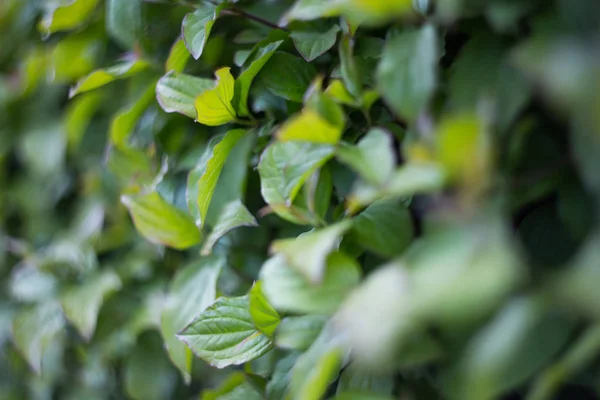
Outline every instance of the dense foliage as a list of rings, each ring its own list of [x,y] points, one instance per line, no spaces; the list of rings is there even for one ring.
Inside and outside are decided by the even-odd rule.
[[[292,399],[384,399],[596,398],[600,393],[600,290],[600,3],[595,0],[189,0],[0,0],[0,399]]]

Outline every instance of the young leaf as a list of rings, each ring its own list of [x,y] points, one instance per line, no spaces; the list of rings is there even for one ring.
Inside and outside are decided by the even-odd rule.
[[[209,207],[222,170],[229,154],[238,141],[248,132],[242,129],[228,131],[217,144],[208,148],[207,152],[200,160],[197,166],[190,173],[188,177],[187,198],[188,206],[197,224],[200,229],[204,225]]]
[[[328,255],[335,250],[341,240],[341,236],[352,227],[350,221],[346,220],[322,229],[305,233],[296,238],[275,240],[271,246],[271,252],[281,254],[289,264],[311,282],[316,284],[322,282],[325,271]]]
[[[43,17],[38,26],[41,32],[45,35],[49,35],[55,32],[74,29],[85,23],[90,17],[95,10],[99,0],[74,0],[69,2],[48,1],[44,4],[45,12]]]
[[[142,235],[152,242],[165,245],[179,250],[188,248],[199,243],[201,238],[201,234],[190,216],[174,206],[166,202],[160,194],[156,192],[139,195],[126,195],[122,196],[121,201],[129,210],[136,228]]]
[[[290,317],[286,317],[282,319],[275,332],[275,343],[278,348],[304,351],[308,349],[319,335],[328,319],[328,316],[314,315],[305,315],[307,316]]]
[[[234,79],[230,72],[230,68],[221,68],[215,72],[217,79],[215,88],[205,91],[196,97],[195,102],[195,106],[197,114],[196,120],[201,123],[208,126],[215,126],[222,125],[235,120],[236,114],[233,108],[232,103],[234,92]]]
[[[317,72],[314,66],[308,63],[301,58],[292,55],[288,53],[278,51],[274,53],[260,72],[258,78],[271,93],[285,99],[297,102],[302,102],[304,94]]]
[[[269,338],[256,329],[250,314],[248,296],[231,298],[221,298],[203,312],[176,336],[181,340],[198,356],[214,367],[223,368],[232,365],[239,365],[259,357],[271,349],[272,343]]]
[[[287,120],[285,124],[280,129],[277,134],[277,139],[282,142],[293,141],[299,141],[324,144],[337,144],[342,134],[342,128],[331,124],[316,112],[309,109],[304,109],[301,113]]]
[[[377,70],[377,86],[384,99],[397,114],[413,122],[429,103],[437,86],[437,68],[439,57],[437,34],[435,28],[431,25],[426,24],[420,29],[401,33],[390,37],[384,49],[383,55]]]
[[[213,229],[211,233],[206,239],[201,251],[201,255],[206,255],[211,253],[213,247],[217,242],[221,238],[233,229],[244,226],[250,227],[259,225],[254,217],[247,209],[240,200],[235,200],[224,205]]]
[[[186,46],[195,60],[199,59],[203,51],[213,26],[221,11],[226,4],[214,5],[208,2],[197,4],[196,9],[193,13],[188,13],[183,20],[182,27],[182,36]]]
[[[89,91],[103,86],[116,80],[123,79],[135,75],[149,66],[149,64],[142,60],[135,60],[121,63],[105,69],[99,69],[80,79],[69,91],[69,97],[71,98],[80,93]]]
[[[325,53],[333,47],[337,38],[337,34],[340,30],[339,25],[334,25],[327,32],[311,31],[293,31],[290,35],[297,50],[308,63]]]
[[[254,284],[248,295],[249,299],[249,310],[253,321],[258,330],[270,337],[272,337],[275,330],[280,322],[281,318],[277,312],[269,303],[267,299],[266,299],[262,290],[262,285],[261,281],[254,282]]]
[[[210,79],[200,78],[172,71],[168,73],[159,80],[156,86],[156,90],[157,100],[163,110],[168,113],[177,112],[192,118],[196,119],[197,115],[195,104],[195,98],[202,93],[215,87],[214,81]]]
[[[81,285],[74,286],[65,292],[60,298],[60,302],[66,317],[77,329],[84,338],[89,341],[93,334],[96,326],[97,318],[101,306],[105,298],[111,293],[121,288],[121,281],[116,273],[109,270],[105,272],[97,274],[89,278]]]
[[[167,59],[165,63],[165,72],[169,72],[173,71],[176,73],[182,73],[190,58],[190,54],[186,47],[184,40],[180,37],[172,46]]]
[[[203,258],[179,271],[171,283],[169,294],[166,304],[161,314],[161,333],[165,343],[167,351],[172,361],[181,372],[187,384],[191,381],[192,353],[182,342],[177,339],[176,334],[185,327],[198,315],[213,303],[216,297],[216,285],[219,274],[227,262],[223,256],[210,256]]]
[[[110,37],[123,46],[129,49],[133,49],[138,42],[142,32],[142,4],[141,0],[107,0],[106,11],[106,28]]]
[[[345,297],[360,280],[360,269],[355,260],[341,253],[333,253],[328,257],[327,264],[322,282],[317,285],[312,284],[286,262],[282,256],[278,255],[271,258],[263,265],[260,275],[263,290],[267,298],[274,308],[280,311],[313,314],[331,314],[336,310]]]
[[[155,81],[153,81],[137,100],[127,107],[119,111],[112,121],[110,131],[110,141],[118,148],[124,148],[128,146],[128,139],[139,119],[155,98]]]

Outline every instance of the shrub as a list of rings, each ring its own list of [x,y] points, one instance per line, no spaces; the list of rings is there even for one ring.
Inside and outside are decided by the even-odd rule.
[[[98,399],[121,398],[284,399],[501,398],[593,398],[598,395],[600,244],[597,213],[600,187],[600,3],[590,0],[256,0],[187,2],[174,0],[3,0],[0,9],[0,275],[0,399]]]

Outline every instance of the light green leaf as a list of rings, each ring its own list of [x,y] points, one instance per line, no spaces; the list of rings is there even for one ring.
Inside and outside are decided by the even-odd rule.
[[[96,8],[99,0],[49,0],[44,3],[45,12],[44,16],[38,25],[39,30],[46,35],[56,32],[74,29],[82,25],[89,19]]]
[[[221,256],[208,256],[201,259],[178,272],[171,284],[167,301],[161,315],[161,332],[168,353],[172,361],[181,372],[187,384],[191,381],[192,353],[182,342],[177,339],[176,334],[183,329],[198,315],[213,303],[216,297],[216,286],[218,277],[226,262],[225,258]]]
[[[247,209],[240,200],[235,200],[223,206],[219,215],[216,223],[210,235],[206,239],[201,251],[201,255],[206,255],[211,253],[213,247],[217,242],[221,238],[233,229],[244,226],[250,227],[259,225],[254,217]]]
[[[146,90],[131,104],[118,112],[113,119],[111,123],[110,134],[110,138],[113,144],[118,148],[124,148],[128,146],[128,139],[140,117],[155,99],[155,81],[152,81]]]
[[[240,116],[246,116],[250,115],[247,103],[250,88],[254,79],[265,65],[270,59],[277,49],[283,42],[283,39],[265,44],[259,43],[252,51],[245,62],[246,66],[236,80],[235,85],[235,96],[234,103]]]
[[[249,299],[250,314],[255,325],[261,332],[270,337],[273,337],[273,334],[281,319],[277,312],[269,303],[265,297],[261,287],[262,285],[261,281],[254,282],[254,284],[248,295]]]
[[[330,81],[329,85],[325,91],[325,93],[329,95],[334,99],[340,103],[350,106],[357,106],[357,101],[354,96],[350,93],[342,81],[338,79],[334,79]]]
[[[196,97],[195,102],[195,106],[197,114],[196,120],[201,123],[208,126],[216,126],[225,124],[236,119],[236,113],[232,106],[232,102],[234,94],[234,79],[230,72],[230,68],[226,67],[217,70],[215,74],[217,79],[216,86],[212,89],[206,90]]]
[[[69,151],[76,151],[91,121],[101,102],[102,96],[98,93],[94,92],[85,94],[70,102],[67,106],[65,114],[65,129],[67,136],[67,143]]]
[[[154,243],[162,244],[179,250],[191,247],[199,243],[201,238],[201,234],[190,216],[174,206],[166,202],[158,192],[151,192],[150,193],[138,195],[125,195],[121,197],[121,201],[129,210],[136,228],[145,238]]]
[[[360,24],[375,25],[379,25],[388,21],[399,18],[411,13],[413,4],[413,0],[337,0],[332,2],[337,5],[342,11],[345,16],[356,25]]]
[[[89,341],[92,337],[96,326],[97,317],[103,302],[107,296],[121,288],[121,281],[117,274],[109,270],[90,277],[80,285],[74,286],[66,291],[60,298],[60,302],[66,317],[77,329],[84,338]]]
[[[202,228],[205,222],[207,213],[220,175],[229,154],[238,142],[247,132],[242,129],[228,131],[216,145],[209,145],[207,151],[201,159],[195,169],[191,171],[188,177],[188,185],[186,194],[188,206],[195,220],[198,227]]]
[[[220,10],[226,6],[223,4],[217,6],[207,2],[197,4],[196,9],[193,13],[188,13],[183,20],[182,27],[182,36],[186,46],[195,60],[199,59],[202,53],[214,24],[219,15]]]
[[[186,47],[184,40],[180,37],[172,46],[165,64],[165,72],[169,72],[173,71],[176,73],[182,73],[190,58],[190,54]]]
[[[321,332],[328,319],[328,316],[314,315],[308,315],[296,317],[286,317],[282,319],[275,332],[275,343],[278,348],[304,351],[309,348]]]
[[[359,245],[383,257],[393,257],[399,255],[406,249],[413,239],[414,233],[412,218],[408,209],[398,201],[394,200],[384,200],[373,203],[356,217],[353,220],[351,236]]]
[[[360,280],[360,269],[355,260],[341,253],[332,253],[328,258],[322,283],[318,285],[311,284],[279,255],[272,257],[263,265],[260,275],[263,290],[267,298],[276,310],[312,314],[331,314],[336,310],[345,297]]]
[[[270,339],[259,331],[254,325],[249,309],[249,303],[248,296],[231,298],[221,298],[203,312],[189,325],[177,335],[196,355],[215,367],[222,368],[232,365],[238,365],[259,357],[264,354],[272,348],[272,343]]]
[[[69,91],[69,97],[71,98],[80,93],[89,91],[103,86],[114,81],[130,77],[146,69],[149,65],[148,63],[142,60],[135,60],[121,63],[105,69],[99,69],[80,79]]]
[[[293,141],[299,141],[324,144],[335,144],[340,140],[342,133],[342,128],[331,124],[316,112],[309,109],[304,109],[301,113],[287,120],[277,133],[277,139],[282,142]]]
[[[336,249],[340,242],[343,234],[350,229],[352,225],[350,221],[346,220],[322,229],[305,233],[295,238],[277,240],[271,244],[271,252],[282,255],[286,260],[288,264],[294,268],[308,280],[313,283],[321,283],[325,274],[325,270],[329,254]]]
[[[404,32],[391,36],[386,44],[377,72],[377,86],[384,99],[397,114],[412,121],[427,107],[437,86],[437,68],[439,57],[437,33],[433,26],[427,24],[417,30]]]
[[[201,400],[263,400],[262,396],[247,379],[245,374],[241,372],[236,372],[231,374],[221,386],[217,389],[211,390],[207,390],[202,393]]]
[[[297,0],[293,7],[287,12],[282,21],[285,23],[295,20],[312,20],[324,17],[329,17],[338,15],[340,9],[336,2],[319,0]]]
[[[378,128],[373,128],[360,140],[356,146],[351,146],[343,143],[337,150],[336,156],[339,161],[347,165],[355,171],[367,182],[374,185],[381,185],[389,180],[393,172],[395,165],[394,143],[390,134],[382,129]]]
[[[77,33],[70,35],[58,42],[52,51],[53,81],[61,83],[71,82],[90,72],[96,65],[104,50],[105,46],[97,29],[91,29],[82,33]]]
[[[129,49],[133,49],[142,34],[142,4],[141,0],[107,0],[106,11],[106,28],[110,37],[118,43]]]
[[[298,142],[275,142],[266,148],[261,157],[258,169],[261,180],[261,193],[266,203],[272,206],[290,206],[304,182],[313,172],[324,164],[333,156],[334,148],[328,145]]]
[[[202,93],[215,87],[214,81],[210,79],[201,78],[172,71],[168,73],[159,80],[156,87],[157,100],[163,110],[168,113],[177,112],[192,118],[196,119],[197,115],[195,104],[195,98]]]
[[[327,32],[311,31],[293,31],[290,35],[297,50],[308,63],[325,53],[333,47],[337,38],[337,34],[340,30],[339,25],[334,25]]]
[[[300,58],[287,53],[278,51],[273,54],[270,59],[262,69],[258,77],[262,84],[273,94],[288,100],[298,102],[302,102],[304,94],[317,72],[314,66]]]
[[[61,308],[58,302],[52,301],[45,301],[35,306],[34,308],[23,311],[16,315],[12,327],[13,337],[16,347],[23,355],[34,371],[41,373],[42,359],[45,351],[55,337],[63,328],[65,323]]]

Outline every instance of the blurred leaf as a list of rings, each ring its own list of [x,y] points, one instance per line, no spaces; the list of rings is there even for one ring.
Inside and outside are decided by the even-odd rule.
[[[176,73],[182,73],[186,66],[190,57],[190,54],[186,47],[183,39],[179,38],[172,46],[168,57],[165,63],[165,72],[169,72],[173,71]]]
[[[285,124],[280,128],[277,134],[277,139],[282,142],[293,141],[298,141],[325,144],[336,144],[340,139],[342,132],[341,127],[334,126],[324,119],[317,113],[311,110],[305,109],[299,114],[287,120]]]
[[[195,103],[196,97],[207,90],[214,88],[215,84],[211,79],[200,78],[173,71],[168,73],[159,80],[156,87],[157,100],[163,110],[168,113],[177,112],[192,118],[197,119],[197,114]]]
[[[339,54],[341,65],[341,77],[349,93],[355,97],[359,97],[363,90],[363,77],[358,65],[355,61],[353,53],[353,42],[349,36],[345,35],[342,40],[339,46]]]
[[[38,26],[39,29],[43,34],[48,35],[55,32],[75,29],[85,23],[95,10],[99,0],[50,0],[44,3],[44,15]]]
[[[267,384],[266,389],[267,396],[265,397],[269,400],[277,400],[285,398],[285,394],[291,379],[291,372],[298,358],[298,354],[294,353],[291,353],[279,360],[275,366],[272,377]]]
[[[270,337],[272,337],[281,319],[276,310],[275,311],[263,294],[261,281],[256,281],[253,286],[248,295],[249,299],[249,310],[253,321],[258,330]]]
[[[141,0],[107,0],[106,11],[106,28],[109,35],[116,41],[124,47],[132,50],[138,42],[142,31],[142,5]]]
[[[204,391],[202,394],[201,400],[260,400],[264,398],[261,395],[248,381],[246,377],[243,373],[238,372],[230,375],[228,379],[217,389]]]
[[[231,103],[232,103],[234,92],[234,79],[230,72],[230,68],[221,68],[215,72],[217,78],[215,87],[207,90],[199,94],[195,100],[195,106],[197,114],[196,120],[204,125],[213,126],[223,125],[236,119],[236,113]]]
[[[71,35],[62,40],[56,45],[52,51],[52,59],[54,80],[58,82],[70,82],[88,73],[93,69],[102,53],[105,46],[96,30],[87,33]]]
[[[285,52],[277,51],[270,58],[259,73],[258,78],[265,86],[269,91],[275,95],[291,101],[302,102],[304,94],[310,83],[315,76],[317,72],[313,66],[302,59]]]
[[[213,229],[211,233],[205,240],[201,253],[204,255],[210,254],[215,243],[232,230],[239,227],[248,226],[248,227],[259,226],[255,218],[247,209],[240,200],[235,200],[224,205]]]
[[[183,330],[177,335],[196,355],[215,367],[222,368],[232,365],[239,365],[256,358],[264,354],[271,349],[272,344],[269,338],[258,331],[254,325],[250,314],[248,296],[232,298],[220,298],[203,312]]]
[[[297,50],[308,63],[314,60],[331,49],[335,44],[337,38],[337,34],[340,30],[339,25],[333,25],[330,29],[324,32],[316,31],[293,31],[290,35]]]
[[[67,137],[67,143],[69,151],[73,151],[78,148],[85,133],[91,122],[92,118],[100,105],[100,101],[104,98],[99,94],[95,92],[80,96],[72,101],[67,108],[64,115],[65,121],[65,129]]]
[[[162,244],[177,249],[186,249],[199,243],[201,238],[201,234],[190,216],[179,209],[166,202],[157,192],[148,192],[150,193],[139,195],[124,195],[121,199],[122,203],[128,208],[137,230],[147,239],[154,243]]]
[[[289,317],[283,318],[279,324],[275,332],[275,343],[278,348],[298,350],[303,351],[308,349],[319,335],[327,321],[327,317],[318,315],[305,315],[307,316]]]
[[[149,66],[148,63],[142,60],[137,60],[133,61],[128,61],[103,69],[99,69],[80,79],[71,89],[69,93],[69,97],[73,97],[80,93],[89,91],[103,86],[116,80],[127,78],[135,75]]]
[[[372,393],[368,393],[353,391],[349,391],[340,393],[333,397],[333,400],[391,400],[392,397],[384,395]]]
[[[148,88],[132,103],[127,107],[119,111],[112,120],[110,131],[110,141],[118,148],[124,148],[128,146],[128,140],[136,124],[144,112],[154,100],[155,96],[155,81],[152,81],[148,86]]]
[[[350,391],[360,397],[361,395],[381,395],[379,396],[391,395],[394,387],[394,383],[391,375],[383,374],[374,374],[367,370],[363,370],[351,364],[341,373],[336,392],[338,396]]]
[[[188,13],[183,20],[182,27],[182,36],[186,46],[195,60],[199,59],[202,53],[214,24],[219,15],[219,13],[225,6],[225,4],[217,5],[205,2],[197,5],[196,10],[192,13]]]
[[[339,12],[339,6],[337,6],[335,2],[319,0],[297,0],[293,7],[288,11],[284,17],[284,22],[288,22],[294,20],[312,20],[324,17],[336,16]]]

